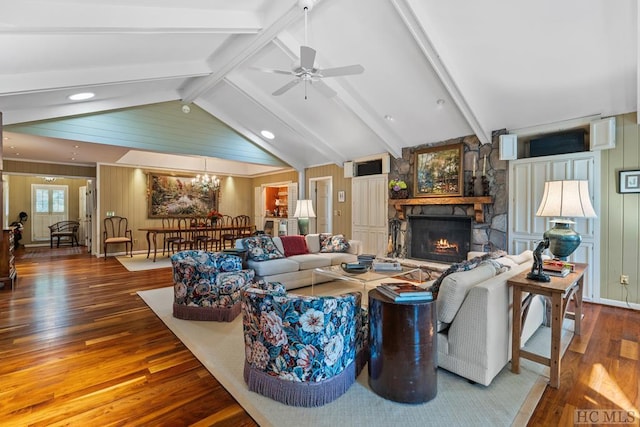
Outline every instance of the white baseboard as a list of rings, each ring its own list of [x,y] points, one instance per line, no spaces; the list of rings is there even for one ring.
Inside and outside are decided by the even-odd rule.
[[[640,304],[634,303],[628,303],[624,301],[605,299],[601,299],[596,303],[618,307],[634,309],[635,310],[640,310]]]

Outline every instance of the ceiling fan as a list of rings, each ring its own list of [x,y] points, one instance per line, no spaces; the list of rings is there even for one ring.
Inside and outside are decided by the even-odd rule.
[[[358,74],[364,72],[364,67],[358,64],[332,68],[320,69],[314,66],[316,50],[307,45],[307,24],[308,12],[313,5],[313,0],[299,0],[299,5],[304,8],[305,20],[305,44],[300,46],[299,64],[295,63],[290,71],[258,68],[257,70],[270,73],[290,75],[295,77],[292,81],[273,92],[271,95],[278,96],[283,94],[300,83],[304,81],[305,91],[305,99],[307,99],[307,83],[313,86],[320,92],[329,97],[334,97],[337,93],[323,82],[321,78],[330,77],[334,77]]]

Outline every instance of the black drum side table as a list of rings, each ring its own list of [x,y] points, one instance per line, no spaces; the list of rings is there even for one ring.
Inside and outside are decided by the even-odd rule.
[[[369,385],[375,393],[389,400],[406,403],[422,403],[433,399],[437,393],[437,345],[436,322],[436,301],[428,301],[396,303],[374,289],[368,292],[369,316],[369,336],[370,356],[368,365]]]

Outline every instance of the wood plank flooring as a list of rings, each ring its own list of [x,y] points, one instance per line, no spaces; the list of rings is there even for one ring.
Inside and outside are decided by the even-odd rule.
[[[18,283],[15,290],[0,290],[0,425],[22,426],[89,425],[169,425],[252,426],[256,424],[248,415],[136,294],[139,290],[171,286],[170,269],[128,272],[114,258],[98,259],[90,255],[82,248],[18,249],[17,254]],[[572,425],[575,409],[635,409],[638,423],[640,367],[639,355],[640,313],[636,311],[585,303],[582,336],[574,339],[562,362],[561,387],[557,390],[547,387],[529,424],[533,426]]]

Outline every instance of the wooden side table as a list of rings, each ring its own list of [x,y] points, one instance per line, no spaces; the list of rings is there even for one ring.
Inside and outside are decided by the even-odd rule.
[[[508,280],[508,285],[513,287],[513,318],[512,341],[512,372],[519,373],[520,369],[520,357],[525,358],[550,367],[550,385],[555,388],[559,388],[560,380],[561,352],[561,333],[564,316],[575,320],[574,335],[580,335],[581,330],[583,279],[587,264],[576,263],[575,271],[563,278],[557,277],[551,277],[551,282],[541,282],[530,280],[526,278],[528,270]],[[551,298],[551,352],[549,358],[521,349],[521,339],[522,325],[526,317],[530,301],[536,295],[542,295]],[[575,313],[567,312],[568,303],[573,296],[575,307]],[[523,300],[522,292],[529,292],[528,296]]]
[[[437,358],[436,301],[404,302],[398,304],[374,289],[368,292],[370,360],[368,365],[369,385],[373,391],[384,398],[398,402],[411,403],[427,402],[437,395]]]

